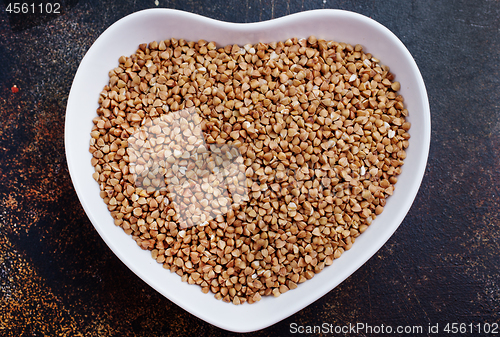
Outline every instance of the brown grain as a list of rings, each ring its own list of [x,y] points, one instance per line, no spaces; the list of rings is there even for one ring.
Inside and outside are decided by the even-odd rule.
[[[134,55],[120,57],[118,66],[109,72],[109,82],[101,93],[89,147],[95,172],[92,176],[100,186],[101,195],[117,225],[133,238],[142,249],[150,250],[153,258],[186,282],[200,286],[204,293],[212,292],[217,299],[236,304],[257,302],[264,296],[279,296],[311,278],[342,255],[382,212],[388,197],[392,195],[406,155],[410,134],[399,83],[384,65],[361,47],[309,37],[265,44],[219,47],[213,42],[195,42],[173,39],[141,45]]]

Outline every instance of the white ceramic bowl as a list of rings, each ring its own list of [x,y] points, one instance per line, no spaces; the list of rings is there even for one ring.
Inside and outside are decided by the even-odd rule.
[[[84,57],[75,76],[68,100],[65,127],[65,141],[67,161],[72,180],[79,198],[88,216],[98,232],[115,254],[135,273],[152,287],[178,305],[202,319],[221,328],[237,332],[246,332],[265,328],[297,312],[330,291],[344,280],[375,254],[396,230],[409,210],[421,183],[427,161],[430,139],[430,112],[425,86],[417,66],[411,55],[400,40],[385,27],[371,19],[356,13],[339,10],[317,10],[295,14],[265,22],[245,24],[227,23],[180,11],[165,9],[152,9],[138,12],[121,19],[106,30],[95,42]],[[199,287],[183,283],[178,275],[170,273],[152,259],[149,252],[141,250],[131,238],[113,224],[113,220],[99,194],[99,187],[92,178],[93,168],[90,163],[91,156],[88,151],[92,118],[96,116],[97,100],[100,92],[108,80],[108,71],[117,66],[119,56],[133,54],[141,43],[163,40],[173,37],[196,41],[200,39],[214,41],[220,45],[278,41],[293,37],[307,37],[311,35],[321,38],[363,45],[365,50],[381,60],[382,64],[388,65],[401,85],[400,93],[404,96],[406,106],[410,114],[408,120],[412,123],[410,145],[404,165],[393,196],[389,198],[384,211],[356,241],[353,247],[312,279],[277,298],[270,297],[253,304],[235,305],[216,300],[211,294],[203,294]]]

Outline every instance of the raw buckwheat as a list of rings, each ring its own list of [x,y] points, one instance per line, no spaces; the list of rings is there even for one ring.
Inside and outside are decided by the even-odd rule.
[[[218,47],[214,42],[191,42],[173,39],[141,45],[134,55],[119,57],[119,66],[109,72],[109,82],[101,93],[90,141],[91,162],[95,169],[93,176],[100,186],[100,194],[117,225],[133,238],[142,249],[150,250],[154,259],[189,283],[199,285],[204,293],[213,292],[216,298],[236,304],[257,302],[265,295],[278,296],[306,281],[339,258],[383,211],[387,197],[393,194],[409,142],[410,123],[405,120],[408,113],[398,92],[401,86],[385,66],[360,46],[309,38],[251,45]]]

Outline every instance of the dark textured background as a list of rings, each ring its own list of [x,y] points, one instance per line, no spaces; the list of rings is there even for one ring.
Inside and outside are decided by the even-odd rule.
[[[420,68],[428,90],[432,116],[432,141],[427,170],[419,193],[412,208],[395,234],[382,249],[346,281],[319,300],[287,319],[250,336],[287,336],[291,323],[319,325],[325,322],[337,325],[361,322],[377,325],[444,325],[449,322],[468,323],[500,323],[500,111],[500,1],[336,1],[330,0],[290,1],[169,1],[159,0],[159,7],[175,8],[226,21],[247,22],[266,20],[309,9],[332,8],[351,10],[371,17],[392,30],[410,50]],[[141,9],[156,7],[154,1],[61,1],[63,14],[50,16],[10,16],[5,10],[6,0],[0,10],[0,336],[221,336],[232,335],[187,313],[150,288],[123,265],[100,238],[83,211],[71,183],[65,161],[63,135],[66,102],[74,74],[87,49],[109,25],[126,15]],[[11,92],[15,84],[20,92]]]

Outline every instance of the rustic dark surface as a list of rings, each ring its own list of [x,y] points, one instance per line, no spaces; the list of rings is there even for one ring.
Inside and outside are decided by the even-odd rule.
[[[376,325],[423,326],[428,336],[427,326],[438,324],[442,331],[446,323],[500,323],[500,1],[471,1],[278,1],[159,1],[158,7],[175,8],[226,21],[247,22],[266,20],[309,9],[334,8],[350,10],[372,17],[393,31],[409,49],[420,68],[428,90],[432,117],[432,142],[426,174],[414,204],[397,232],[378,253],[342,284],[322,298],[284,321],[248,336],[285,336],[290,334],[290,324],[309,325],[333,324],[341,326],[360,322]],[[153,290],[123,265],[99,237],[82,209],[70,180],[65,160],[63,139],[66,102],[74,74],[87,49],[106,28],[121,17],[141,9],[156,7],[154,1],[61,1],[63,13],[59,15],[22,17],[10,15],[4,10],[9,2],[5,0],[0,9],[0,336],[233,336],[189,314]]]

